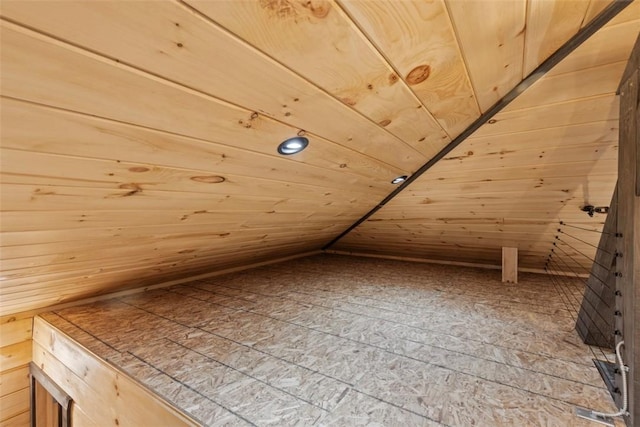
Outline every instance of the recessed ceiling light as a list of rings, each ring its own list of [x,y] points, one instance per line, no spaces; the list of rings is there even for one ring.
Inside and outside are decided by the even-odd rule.
[[[297,137],[290,138],[282,142],[278,147],[278,153],[285,155],[290,155],[295,154],[305,149],[309,145],[309,140],[305,137],[301,137],[297,136]]]
[[[390,182],[393,184],[399,184],[405,181],[408,177],[409,176],[403,175],[405,176],[400,176],[395,178]]]

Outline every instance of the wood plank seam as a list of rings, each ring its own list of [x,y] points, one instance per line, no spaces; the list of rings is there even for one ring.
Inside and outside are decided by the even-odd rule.
[[[534,70],[499,101],[483,114],[462,133],[419,169],[371,210],[325,246],[323,250],[328,249],[379,210],[402,191],[409,187],[411,183],[443,158],[450,152],[464,141],[483,125],[515,99],[528,87],[541,77],[609,21],[630,4],[632,0],[616,0],[585,27],[584,27],[561,47]]]
[[[53,35],[41,32],[37,29],[26,26],[5,17],[0,19],[18,28],[22,28],[37,35],[39,39],[52,43],[77,53],[85,55],[91,58],[150,79],[156,82],[173,87],[192,94],[212,100],[217,103],[230,106],[251,112],[246,106],[240,105],[226,99],[220,99],[211,94],[151,71],[98,52],[86,47],[78,45],[72,41],[59,38]],[[334,100],[341,108],[346,106],[331,94],[269,57],[221,27],[196,10],[189,11],[214,26],[223,30],[238,40],[248,48],[268,58],[286,69],[291,73],[311,85],[317,90]],[[395,140],[412,150],[416,155],[423,156],[418,150],[400,139],[361,113],[349,106],[349,111],[362,117],[382,130]],[[296,127],[274,116],[263,113],[257,113],[263,115],[269,119],[289,127]],[[348,146],[335,142],[314,134],[315,138],[322,139],[333,144],[338,145],[352,151],[357,152]],[[178,0],[178,4],[188,9],[193,9],[183,1]],[[297,131],[307,132],[303,129],[298,128]],[[373,160],[378,160],[368,156]]]

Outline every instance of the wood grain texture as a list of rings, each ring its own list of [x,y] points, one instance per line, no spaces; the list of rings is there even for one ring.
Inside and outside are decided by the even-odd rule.
[[[584,274],[590,271],[598,234],[604,224],[604,216],[589,218],[579,209],[585,205],[607,206],[616,183],[617,147],[619,106],[615,93],[625,62],[618,60],[620,54],[604,55],[604,39],[614,45],[612,51],[623,52],[629,41],[637,36],[636,21],[623,21],[606,27],[593,36],[594,43],[588,42],[565,59],[562,72],[546,75],[410,186],[336,245],[337,250],[398,256],[410,253],[412,257],[500,264],[500,246],[518,247],[521,267],[541,269],[552,250],[558,263],[554,268],[560,272]],[[571,229],[571,236],[556,237],[560,220],[585,229]],[[590,53],[594,55],[594,64],[583,61]]]
[[[0,396],[4,396],[29,387],[29,370],[28,365],[24,365],[0,373]]]
[[[518,283],[518,248],[506,247],[502,247],[502,282]]]
[[[384,199],[395,187],[389,181],[400,175],[410,175],[523,78],[526,73],[606,6],[604,1],[412,1],[306,0],[106,2],[31,2],[3,1],[1,25],[2,66],[0,96],[2,112],[0,257],[3,267],[0,289],[2,314],[18,313],[138,286],[148,286],[318,250]],[[387,206],[346,240],[352,250],[396,255],[415,245],[424,256],[493,263],[500,245],[519,247],[524,267],[538,268],[551,246],[554,224],[560,219],[598,230],[603,218],[584,219],[579,207],[587,203],[607,205],[617,153],[618,111],[614,85],[640,29],[637,0],[432,170],[408,188],[398,202]],[[310,138],[308,149],[286,158],[276,153],[277,143],[296,134]],[[20,328],[12,340],[26,337],[27,329]]]
[[[100,425],[142,425],[148,423],[159,425],[166,424],[188,426],[197,425],[194,421],[176,411],[164,402],[158,399],[150,392],[126,376],[122,376],[110,365],[98,359],[63,334],[36,317],[34,327],[34,362],[68,393],[78,407],[85,412],[90,411],[95,422]],[[99,405],[101,401],[109,401],[109,405]]]
[[[307,78],[404,141],[428,156],[432,155],[450,140],[430,114],[423,109],[407,85],[399,78],[394,69],[381,57],[353,23],[333,1],[299,2],[216,2],[193,0],[188,3],[227,29],[244,39],[284,65]]]
[[[381,2],[345,0],[341,2],[342,6],[363,30],[367,36],[388,59],[411,89],[452,138],[461,133],[479,114],[479,110],[445,5],[443,1],[427,2],[411,1],[395,2]]]
[[[0,347],[11,345],[30,340],[32,336],[32,318],[26,318],[8,322],[4,322],[0,324]]]
[[[30,411],[25,411],[15,416],[5,420],[0,421],[0,427],[30,427]]]
[[[523,79],[559,48],[579,30],[585,19],[590,3],[586,1],[564,1],[530,0],[527,4],[527,19],[526,23],[527,35],[525,43],[523,73]]]
[[[23,388],[23,389],[4,396],[0,397],[0,412],[2,421],[8,420],[23,413],[28,411],[29,407],[29,388]]]
[[[151,8],[140,2],[121,3],[101,2],[97,3],[29,4],[13,1],[3,6],[3,14],[14,20],[35,26],[43,31],[118,60],[162,76],[191,88],[279,120],[288,122],[299,129],[322,135],[336,142],[363,152],[372,152],[373,146],[378,145],[378,155],[387,152],[387,160],[391,161],[394,156],[410,170],[419,166],[420,154],[378,126],[270,59],[192,11],[176,2],[160,0]],[[390,144],[398,149],[392,154],[385,150]],[[219,67],[218,58],[224,58],[224,67]],[[116,31],[120,37],[110,37]]]
[[[247,243],[230,252],[227,245],[220,249],[203,252],[203,256],[181,256],[177,260],[163,261],[151,256],[141,262],[130,263],[126,262],[118,267],[100,271],[100,267],[82,270],[80,275],[54,273],[52,281],[36,283],[24,283],[17,288],[18,292],[7,291],[12,295],[3,297],[2,313],[13,313],[60,304],[113,292],[160,285],[166,282],[188,278],[195,275],[207,274],[274,261],[274,253],[287,257],[294,257],[317,249],[327,242],[328,238],[324,236],[319,237],[313,236],[301,242],[298,235],[286,239],[285,243],[272,244],[268,241],[257,244]]]
[[[640,3],[636,1],[626,8],[615,18],[581,45],[570,55],[553,68],[548,74],[549,76],[571,72],[621,61],[627,61],[633,47],[634,39],[630,34],[638,34],[640,30],[640,20],[637,16],[640,12]],[[624,18],[623,22],[613,25],[616,20],[620,20]]]
[[[584,19],[582,23],[582,28],[586,25],[595,17],[601,12],[610,4],[614,1],[612,0],[589,0],[588,8],[585,14]]]
[[[32,346],[31,340],[27,340],[22,342],[6,346],[0,347],[0,371],[2,372],[23,366],[31,361],[31,350]]]
[[[640,138],[639,134],[640,106],[640,38],[635,44],[632,58],[620,87],[621,108],[620,125],[620,146],[618,192],[616,233],[616,252],[623,255],[616,265],[616,276],[615,285],[618,295],[616,299],[616,309],[622,312],[622,316],[617,316],[615,327],[623,335],[615,340],[624,339],[623,357],[629,365],[628,388],[628,415],[625,420],[630,425],[637,424],[640,419],[640,405],[638,401],[640,390],[637,372],[640,367],[640,359],[637,354],[640,347],[640,333],[638,309],[640,298],[638,287],[640,280],[640,187],[640,166],[637,161],[640,156]],[[616,384],[622,384],[621,376],[616,374]],[[623,401],[619,396],[617,403],[622,407]]]
[[[524,42],[526,27],[526,2],[469,2],[462,0],[445,0],[446,4],[454,26],[460,46],[481,111],[484,112],[499,100],[522,80]],[[482,31],[489,26],[492,31]]]

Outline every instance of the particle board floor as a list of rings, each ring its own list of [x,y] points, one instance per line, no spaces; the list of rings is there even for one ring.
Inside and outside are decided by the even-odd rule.
[[[120,368],[205,425],[267,425],[504,426],[593,426],[573,414],[576,405],[612,412],[615,408],[592,362],[594,351],[580,342],[573,328],[575,320],[570,298],[579,298],[576,281],[551,282],[545,275],[524,274],[517,285],[500,283],[500,271],[330,255],[322,255],[280,264],[45,314],[43,318],[106,360]]]

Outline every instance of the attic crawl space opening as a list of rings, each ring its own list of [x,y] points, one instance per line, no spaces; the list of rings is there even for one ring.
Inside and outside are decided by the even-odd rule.
[[[601,422],[638,424],[637,333],[637,262],[633,263],[639,192],[632,192],[635,151],[631,136],[637,133],[632,49],[640,31],[640,0],[278,0],[30,1],[2,0],[0,7],[0,341],[0,425],[58,425],[64,419],[72,425],[545,425],[591,425],[574,408],[614,413],[625,401],[612,347],[624,338],[623,359],[629,367],[628,415]],[[609,386],[592,363],[595,358]]]

